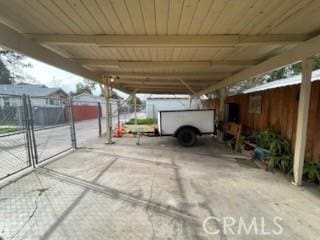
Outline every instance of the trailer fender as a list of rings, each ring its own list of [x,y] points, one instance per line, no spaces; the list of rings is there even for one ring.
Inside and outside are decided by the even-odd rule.
[[[185,128],[192,129],[197,135],[201,136],[201,133],[199,129],[191,125],[182,125],[184,126],[180,126],[176,131],[175,130],[174,137],[177,137],[178,133],[183,129],[187,129]]]

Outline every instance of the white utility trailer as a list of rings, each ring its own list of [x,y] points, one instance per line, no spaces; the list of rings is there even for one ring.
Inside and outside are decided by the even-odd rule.
[[[197,135],[209,134],[213,134],[215,129],[215,110],[211,109],[212,110],[182,110],[162,111],[158,112],[158,130],[160,136],[173,136],[177,138],[180,144],[184,146],[189,147],[195,144],[197,140]]]

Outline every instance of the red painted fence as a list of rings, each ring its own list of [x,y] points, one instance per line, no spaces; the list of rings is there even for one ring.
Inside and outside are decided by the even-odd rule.
[[[85,120],[94,119],[98,118],[98,106],[90,105],[73,105],[73,109],[74,119],[76,121],[80,121]],[[66,113],[65,115],[67,120],[69,120],[68,115],[70,115]]]

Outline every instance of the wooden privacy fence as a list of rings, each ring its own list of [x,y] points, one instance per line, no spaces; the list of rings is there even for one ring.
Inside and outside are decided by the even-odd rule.
[[[297,115],[298,111],[299,93],[300,85],[294,85],[246,94],[242,94],[228,97],[225,102],[228,103],[235,103],[239,104],[240,112],[240,122],[242,126],[242,134],[249,134],[255,131],[260,131],[269,127],[271,127],[285,138],[291,143],[292,149],[294,146],[296,133]],[[307,139],[306,154],[306,158],[316,162],[320,162],[320,81],[316,81],[312,83],[310,110],[309,108],[309,115]],[[261,96],[261,113],[249,113],[249,98],[254,96]],[[203,101],[203,107],[219,109],[219,99]]]

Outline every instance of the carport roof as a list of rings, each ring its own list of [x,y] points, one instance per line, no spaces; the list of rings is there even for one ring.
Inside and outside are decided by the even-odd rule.
[[[201,95],[237,82],[313,55],[320,51],[320,38],[317,33],[320,29],[320,1],[302,0],[244,0],[240,1],[226,0],[207,0],[203,1],[193,0],[132,0],[128,1],[94,0],[83,1],[77,0],[46,0],[42,1],[32,0],[24,1],[23,0],[0,1],[0,44],[60,68],[91,79],[102,81],[102,75],[120,77],[113,84],[115,88],[128,92],[191,94]]]

